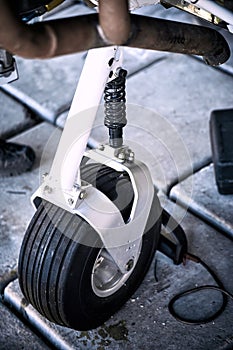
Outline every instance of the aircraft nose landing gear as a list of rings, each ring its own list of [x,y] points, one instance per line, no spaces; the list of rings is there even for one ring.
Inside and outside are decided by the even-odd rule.
[[[105,125],[109,127],[110,142],[97,149],[87,151],[79,169],[76,182],[71,189],[58,189],[64,192],[64,204],[56,198],[56,192],[49,182],[54,172],[50,174],[34,196],[34,200],[37,210],[26,232],[19,257],[19,283],[25,298],[45,317],[55,323],[79,330],[86,330],[97,327],[105,321],[125,303],[139,286],[148,270],[157,247],[161,229],[161,207],[153,185],[149,171],[145,164],[134,159],[134,153],[123,143],[122,128],[126,123],[125,112],[125,95],[124,91],[125,71],[118,67],[115,71],[115,76],[106,86],[106,108]],[[67,132],[65,127],[63,135]]]

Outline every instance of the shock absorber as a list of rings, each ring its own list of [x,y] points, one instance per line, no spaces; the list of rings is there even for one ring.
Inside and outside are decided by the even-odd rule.
[[[123,141],[123,127],[127,124],[126,115],[126,97],[125,86],[127,71],[121,68],[119,68],[117,72],[118,76],[114,79],[107,83],[104,91],[105,109],[105,118],[104,122],[105,126],[109,128],[109,145],[114,148],[122,147]]]

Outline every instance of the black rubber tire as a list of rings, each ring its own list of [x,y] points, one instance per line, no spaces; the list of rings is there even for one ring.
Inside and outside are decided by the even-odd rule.
[[[103,323],[125,303],[140,285],[150,265],[157,247],[161,225],[160,218],[151,225],[151,220],[158,217],[161,211],[158,199],[155,194],[148,222],[149,230],[143,235],[141,251],[138,261],[128,279],[119,290],[107,297],[99,297],[94,293],[91,283],[92,270],[99,252],[101,243],[99,237],[93,228],[81,218],[42,200],[28,228],[23,241],[20,253],[18,271],[20,287],[26,299],[44,316],[52,322],[78,330],[86,330],[95,328]],[[128,176],[103,166],[86,165],[83,171],[83,179],[94,184],[101,190],[108,193],[109,198],[116,201],[118,205],[124,203],[125,193],[128,193],[128,205],[124,205],[123,211],[126,219],[132,199],[133,190]],[[116,184],[119,188],[116,197]]]

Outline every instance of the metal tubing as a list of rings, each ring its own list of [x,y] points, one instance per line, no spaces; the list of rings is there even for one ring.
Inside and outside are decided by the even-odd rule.
[[[55,39],[48,27],[45,25],[41,26],[38,28],[35,26],[28,26],[24,24],[16,17],[6,1],[2,0],[0,3],[0,47],[2,47],[14,54],[17,54],[27,58],[42,57],[49,57],[53,53],[53,49],[55,41]]]
[[[130,36],[131,32],[131,24],[130,15],[128,9],[128,0],[99,0],[99,22],[102,34],[105,41],[115,45],[124,45],[128,40]]]
[[[28,25],[21,22],[13,13],[6,2],[2,0],[0,3],[0,46],[12,53],[27,58],[49,58],[57,56],[81,51],[96,47],[105,46],[98,42],[98,35],[97,26],[98,20],[97,15],[85,16],[81,16],[77,18],[64,19],[37,23],[32,25]]]
[[[163,51],[202,56],[207,64],[214,66],[224,63],[230,56],[230,49],[224,37],[218,32],[210,28],[177,22],[140,16],[132,16],[132,21],[135,28],[135,36],[129,41],[128,46]]]
[[[209,64],[215,66],[223,63],[230,57],[230,50],[228,44],[221,34],[214,30],[209,28],[165,20],[135,15],[131,15],[131,33],[126,43],[129,20],[127,14],[123,22],[127,23],[125,24],[123,32],[119,31],[119,39],[115,27],[117,23],[121,23],[121,19],[115,13],[115,25],[108,31],[104,23],[105,19],[105,11],[100,17],[107,40],[100,34],[98,18],[97,14],[88,15],[37,23],[33,25],[26,25],[17,20],[12,14],[5,2],[3,0],[0,4],[0,45],[11,52],[27,58],[47,58],[110,45],[108,39],[117,41],[116,43],[124,41],[124,45],[140,48],[204,56],[205,61]],[[122,12],[127,12],[126,9]]]

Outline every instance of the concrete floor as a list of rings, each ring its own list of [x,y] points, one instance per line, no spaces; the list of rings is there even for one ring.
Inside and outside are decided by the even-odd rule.
[[[40,184],[42,174],[49,170],[61,132],[60,128],[53,126],[48,120],[62,128],[84,61],[85,53],[81,53],[46,61],[17,59],[21,79],[0,91],[1,110],[0,115],[1,137],[12,137],[15,141],[32,145],[36,153],[37,159],[32,171],[13,178],[2,178],[0,182],[1,197],[0,202],[0,289],[1,295],[0,310],[1,314],[0,323],[1,335],[0,350],[21,349],[111,349],[214,350],[233,349],[233,306],[231,300],[221,316],[209,324],[191,326],[180,323],[170,315],[167,307],[169,301],[176,293],[198,285],[213,283],[207,272],[198,264],[189,261],[186,265],[175,266],[170,259],[158,252],[144,281],[131,299],[101,327],[88,332],[79,332],[55,325],[43,318],[29,305],[25,305],[16,276],[18,255],[26,228],[34,212],[29,198]],[[226,72],[208,67],[194,57],[132,49],[125,49],[125,68],[130,72],[127,84],[128,124],[125,130],[125,139],[136,151],[137,157],[143,159],[149,167],[163,205],[181,224],[187,235],[190,252],[202,258],[218,275],[229,292],[233,293],[233,242],[232,195],[222,196],[217,191],[211,159],[209,132],[209,120],[212,109],[233,108],[232,91],[233,87],[232,60],[223,66]],[[202,313],[208,308],[219,306],[220,294],[203,292],[192,296],[193,308],[186,306],[185,314]],[[179,18],[191,22],[191,17],[154,6],[143,9],[144,13],[166,17]],[[102,112],[97,117],[91,137],[98,142],[106,140],[106,132],[102,124]],[[77,4],[67,11],[82,13],[88,11],[82,5]],[[17,101],[9,94],[23,92],[25,98]],[[28,108],[24,103],[29,96],[34,108]],[[35,120],[35,115],[42,117],[48,121]],[[58,15],[68,14],[66,10]]]

